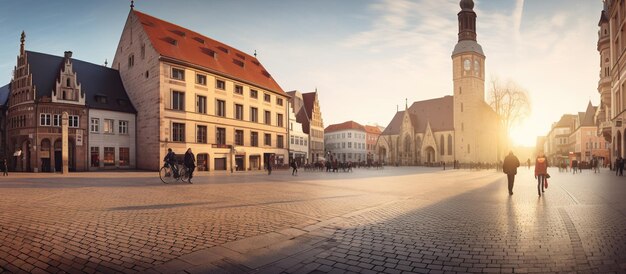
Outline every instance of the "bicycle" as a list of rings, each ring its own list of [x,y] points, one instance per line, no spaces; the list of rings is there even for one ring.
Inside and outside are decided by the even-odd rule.
[[[189,174],[188,169],[183,165],[177,164],[174,170],[171,165],[165,162],[163,166],[159,171],[159,176],[162,182],[166,184],[174,183],[179,180],[183,182],[191,183],[189,178]]]

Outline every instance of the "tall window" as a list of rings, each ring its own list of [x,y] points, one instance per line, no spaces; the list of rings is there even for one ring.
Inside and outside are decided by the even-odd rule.
[[[50,126],[51,124],[51,114],[46,114],[42,113],[41,115],[40,113],[40,126]]]
[[[258,97],[258,91],[256,90],[251,89],[250,92],[250,97],[253,98],[257,99]]]
[[[185,73],[184,69],[174,68],[172,68],[172,77],[173,79],[182,80],[184,81],[185,79]]]
[[[452,155],[453,142],[452,137],[449,133],[448,138],[448,155]]]
[[[69,115],[68,118],[68,126],[71,128],[78,128],[79,126],[79,116],[77,115]]]
[[[176,91],[172,91],[172,109],[184,111],[185,110],[184,103],[185,99],[184,92]]]
[[[118,122],[118,133],[124,135],[128,134],[128,123],[130,122],[121,120],[119,121]]]
[[[282,127],[283,127],[283,114],[277,114],[277,126]]]
[[[59,114],[54,114],[53,117],[53,126],[61,126],[61,115]]]
[[[271,98],[270,94],[265,93],[264,96],[264,101],[269,103],[270,101],[271,103]]]
[[[130,152],[128,147],[120,147],[119,150],[119,166],[129,166],[130,162]]]
[[[280,106],[283,106],[283,99],[281,98],[276,98],[276,104]]]
[[[225,81],[223,80],[216,79],[216,89],[225,90]]]
[[[206,75],[200,74],[196,74],[196,84],[206,86],[207,84],[207,79]]]
[[[110,119],[104,119],[103,128],[103,132],[106,134],[110,134],[114,133],[114,127],[113,129],[114,124],[114,120]]]
[[[104,158],[103,160],[104,166],[115,166],[115,148],[113,147],[104,147]]]
[[[243,86],[239,85],[235,85],[234,88],[234,93],[236,94],[243,95]]]
[[[207,127],[202,125],[198,125],[196,131],[196,142],[199,143],[207,143]]]
[[[442,155],[442,157],[445,153],[445,149],[444,138],[442,134],[440,137],[440,155]]]
[[[222,145],[226,144],[226,129],[224,128],[217,128],[216,133],[216,143]]]
[[[196,102],[197,112],[199,113],[206,114],[207,112],[207,98],[204,96],[199,96],[198,94]]]
[[[243,120],[243,105],[239,104],[235,104],[235,119],[239,120]]]
[[[284,146],[284,139],[283,141],[284,137],[281,135],[277,135],[277,141],[276,141],[278,149],[279,148],[283,148]]]
[[[268,125],[271,125],[271,112],[269,111],[264,111],[264,123]]]
[[[244,144],[244,134],[243,130],[235,130],[235,145],[243,146]]]
[[[250,121],[253,122],[258,122],[258,109],[255,107],[251,107],[250,110]]]
[[[185,124],[183,123],[172,123],[172,141],[175,142],[185,142]]]
[[[216,100],[216,115],[218,116],[225,117],[226,115],[226,110],[225,101],[221,100]]]
[[[254,147],[258,147],[258,132],[251,132],[251,146]]]

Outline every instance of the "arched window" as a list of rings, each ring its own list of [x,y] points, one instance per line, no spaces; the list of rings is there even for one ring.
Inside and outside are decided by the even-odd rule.
[[[411,151],[411,140],[410,136],[407,135],[405,138],[404,145],[405,151],[406,153],[410,153]]]
[[[452,150],[453,146],[452,141],[452,137],[450,133],[448,136],[448,155],[452,155]]]
[[[442,134],[440,137],[440,155],[444,155],[445,153],[445,149],[444,138]]]

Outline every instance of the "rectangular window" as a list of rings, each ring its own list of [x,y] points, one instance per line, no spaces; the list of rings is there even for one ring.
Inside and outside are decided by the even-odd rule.
[[[119,150],[119,166],[123,166],[125,167],[129,166],[130,162],[130,151],[128,147],[120,147]]]
[[[258,97],[258,91],[256,90],[252,90],[251,88],[250,93],[250,97],[253,98],[257,99]]]
[[[185,142],[185,124],[183,123],[172,123],[172,141],[175,142]]]
[[[236,94],[243,95],[243,86],[239,85],[235,85],[234,88],[234,93]]]
[[[270,101],[271,103],[271,98],[270,94],[265,93],[264,96],[264,101],[269,103]]]
[[[269,111],[264,111],[264,123],[268,125],[271,125],[271,112]]]
[[[235,130],[235,145],[243,146],[244,144],[244,134],[243,130]]]
[[[350,133],[348,133],[348,138],[352,138],[352,134]]]
[[[225,90],[225,81],[217,79],[216,80],[216,89]]]
[[[61,126],[61,115],[59,114],[54,114],[53,117],[53,126]]]
[[[348,143],[348,148],[352,148],[352,142],[348,142],[347,145]]]
[[[216,143],[222,145],[226,144],[226,129],[224,128],[217,128],[216,133]]]
[[[243,120],[243,105],[239,104],[235,104],[235,119],[239,120]]]
[[[91,147],[90,150],[90,154],[91,162],[90,166],[93,167],[99,167],[100,163],[99,151],[99,147]]]
[[[104,119],[103,126],[103,132],[106,134],[110,134],[114,133],[114,120],[110,119]]]
[[[283,127],[283,114],[277,114],[277,126],[279,127]]]
[[[253,122],[258,122],[258,109],[255,107],[251,107],[250,110],[250,121]]]
[[[283,106],[283,99],[281,98],[276,98],[276,104],[280,106]]]
[[[99,133],[99,125],[100,119],[98,118],[92,118],[90,119],[91,121],[90,128],[90,132],[95,133]]]
[[[185,110],[184,103],[185,99],[184,92],[176,91],[172,91],[172,109],[184,111]]]
[[[294,142],[294,137],[292,134],[290,137],[290,144],[292,144],[293,146]]]
[[[196,84],[206,86],[207,84],[207,79],[206,75],[198,74],[196,74]]]
[[[197,96],[196,105],[196,109],[198,113],[206,114],[207,112],[207,98],[204,96]]]
[[[271,146],[271,134],[266,134],[268,133],[264,134],[264,145],[267,146]]]
[[[172,68],[172,77],[173,79],[182,80],[184,81],[185,79],[185,73],[184,69],[174,68]]]
[[[216,100],[216,115],[221,117],[225,117],[226,115],[226,110],[225,101],[221,100]]]
[[[258,147],[258,132],[251,132],[251,146],[254,147]]]
[[[41,115],[40,113],[40,126],[50,126],[51,124],[51,114],[46,114],[42,113]]]
[[[124,135],[128,134],[128,121],[125,121],[122,120],[118,121],[118,133],[122,135]]]
[[[278,148],[284,148],[283,139],[284,137],[281,135],[277,135],[277,139],[276,143],[278,144],[276,144]]]
[[[199,143],[207,143],[207,127],[205,126],[199,125],[197,126],[196,135],[196,142]]]
[[[72,128],[78,128],[80,126],[79,123],[79,116],[77,115],[69,115],[68,118],[68,126]]]
[[[113,147],[104,147],[104,161],[103,159],[104,166],[115,166],[115,148]]]

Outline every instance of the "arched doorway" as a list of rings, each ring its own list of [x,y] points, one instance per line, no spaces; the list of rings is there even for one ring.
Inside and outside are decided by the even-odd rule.
[[[436,154],[434,149],[432,146],[428,146],[425,150],[426,163],[432,163],[436,162]]]
[[[616,157],[623,157],[622,152],[622,135],[620,131],[618,129],[616,136],[617,141],[616,148]]]
[[[41,160],[40,167],[42,172],[50,172],[51,170],[51,143],[49,139],[45,138],[46,139],[41,140],[39,156]]]
[[[382,163],[386,163],[387,154],[387,150],[386,147],[380,147],[379,149],[378,158],[378,162],[382,164]]]
[[[24,140],[26,141],[23,141],[20,147],[21,151],[22,151],[21,155],[19,159],[17,159],[19,168],[18,170],[23,171],[31,171],[31,166],[30,162],[31,158],[31,154],[30,150],[31,144],[29,140]]]
[[[55,140],[54,145],[54,170],[57,172],[62,172],[63,167],[62,156],[62,142],[60,138],[59,138]]]

